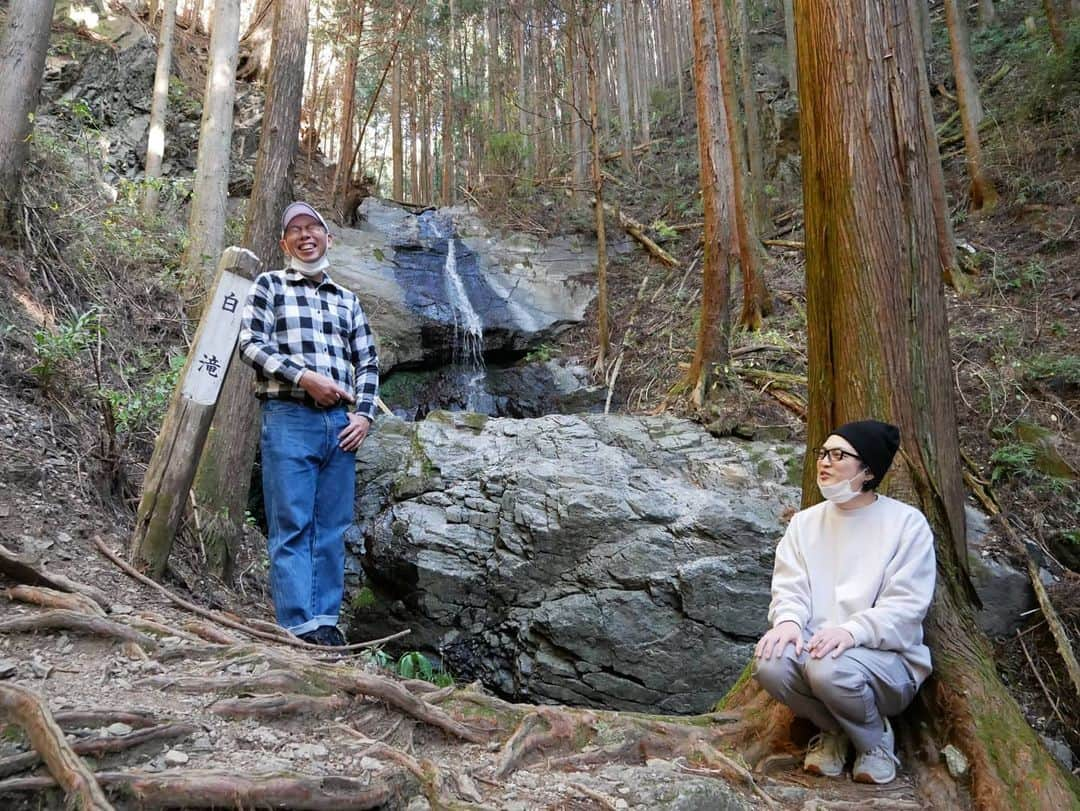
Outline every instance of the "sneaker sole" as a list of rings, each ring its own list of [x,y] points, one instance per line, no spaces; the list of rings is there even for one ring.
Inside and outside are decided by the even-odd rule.
[[[815,765],[805,766],[802,768],[807,773],[823,777],[840,777],[843,773],[843,768],[835,772],[829,772]]]
[[[861,773],[853,774],[852,779],[855,782],[877,785],[884,785],[892,782],[896,777],[895,771],[886,779],[879,780],[867,773]]]

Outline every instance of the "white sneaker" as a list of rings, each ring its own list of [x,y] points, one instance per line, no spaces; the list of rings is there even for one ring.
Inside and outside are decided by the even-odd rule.
[[[892,781],[896,775],[896,768],[900,763],[894,752],[895,741],[893,730],[887,718],[884,719],[885,732],[879,744],[867,752],[859,753],[854,765],[852,779],[858,782],[877,784],[886,784]]]
[[[813,774],[830,777],[842,775],[847,755],[849,741],[846,735],[841,731],[835,732],[822,731],[810,740],[803,766],[804,770]]]

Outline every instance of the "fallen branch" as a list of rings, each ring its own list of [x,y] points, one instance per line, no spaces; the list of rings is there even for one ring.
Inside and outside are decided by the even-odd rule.
[[[4,715],[23,729],[37,753],[44,761],[56,784],[62,787],[72,800],[81,804],[82,811],[113,811],[113,807],[108,801],[90,770],[72,749],[63,732],[52,717],[46,705],[34,692],[15,684],[0,684],[0,708]]]
[[[1080,667],[1070,643],[1068,635],[1055,608],[1052,603],[1040,576],[1038,567],[1027,543],[1021,541],[1020,545],[1026,556],[1027,570],[1040,607],[1056,643],[1058,652],[1065,666],[1077,697],[1080,698]]]
[[[405,793],[404,786],[391,786],[387,781],[335,776],[309,775],[240,775],[217,771],[194,771],[150,773],[134,771],[130,772],[102,772],[88,776],[137,800],[139,808],[287,808],[293,811],[360,811],[383,808],[396,797]],[[55,786],[57,782],[45,776],[0,781],[0,796],[17,792],[41,792]],[[86,811],[113,808],[107,804],[86,806]]]
[[[157,719],[152,713],[145,711],[105,708],[93,709],[58,711],[53,714],[54,719],[63,729],[70,729],[101,726],[117,723],[122,723],[134,728],[144,728],[153,726],[157,723]]]
[[[193,724],[168,723],[134,731],[125,735],[81,739],[71,742],[71,748],[74,753],[81,756],[88,755],[94,757],[125,751],[147,743],[174,740],[188,737],[199,729]],[[4,777],[34,768],[41,762],[42,757],[36,750],[0,759],[0,777]]]
[[[631,153],[634,154],[650,150],[653,145],[663,142],[666,138],[658,138],[650,141],[639,144],[631,148]],[[620,150],[603,155],[602,160],[606,162],[621,159],[624,151]]]
[[[63,609],[54,609],[47,611],[0,622],[0,633],[21,632],[34,632],[42,630],[63,630],[118,639],[154,649],[159,645],[156,640],[125,625],[102,617],[89,616],[80,612]]]
[[[768,246],[788,248],[798,250],[805,250],[805,242],[796,240],[774,239],[764,239],[760,241],[765,245]]]

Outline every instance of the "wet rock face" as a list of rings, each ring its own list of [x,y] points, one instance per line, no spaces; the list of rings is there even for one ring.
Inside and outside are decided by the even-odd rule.
[[[521,353],[549,339],[582,318],[595,293],[595,250],[575,239],[563,238],[543,242],[521,235],[494,235],[473,215],[461,208],[425,212],[420,216],[370,197],[360,207],[360,228],[336,229],[331,257],[333,278],[359,295],[376,336],[383,372],[401,368],[432,367],[452,361],[460,347],[460,327],[467,320],[460,297],[464,297],[482,326],[485,353]],[[446,257],[453,246],[458,286],[449,283]]]
[[[479,678],[506,695],[521,699],[665,712],[696,712],[708,709],[738,677],[766,623],[773,550],[783,530],[785,509],[796,507],[800,492],[788,482],[791,446],[717,440],[689,422],[664,417],[556,416],[525,420],[487,419],[477,414],[437,412],[418,424],[382,418],[358,455],[358,515],[367,585],[352,614],[353,634],[367,638],[409,626],[409,647],[437,651],[459,679]]]

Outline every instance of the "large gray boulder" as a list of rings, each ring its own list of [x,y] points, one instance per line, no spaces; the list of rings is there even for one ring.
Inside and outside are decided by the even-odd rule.
[[[526,234],[495,234],[466,208],[430,210],[419,216],[401,207],[368,198],[360,205],[361,227],[338,229],[331,256],[334,278],[358,294],[375,331],[384,372],[397,367],[435,366],[453,360],[457,330],[465,318],[446,269],[450,238],[453,233],[458,294],[464,294],[482,326],[485,352],[522,351],[546,341],[582,319],[595,294],[596,249],[576,237],[541,240]]]
[[[738,677],[766,623],[773,550],[800,495],[792,482],[802,454],[788,445],[715,439],[695,424],[674,418],[603,415],[553,416],[527,420],[489,419],[470,413],[436,412],[417,424],[382,418],[358,455],[358,511],[368,585],[353,594],[352,633],[367,638],[409,627],[408,647],[437,651],[457,677],[481,679],[504,694],[522,699],[666,712],[694,712],[708,709]]]

